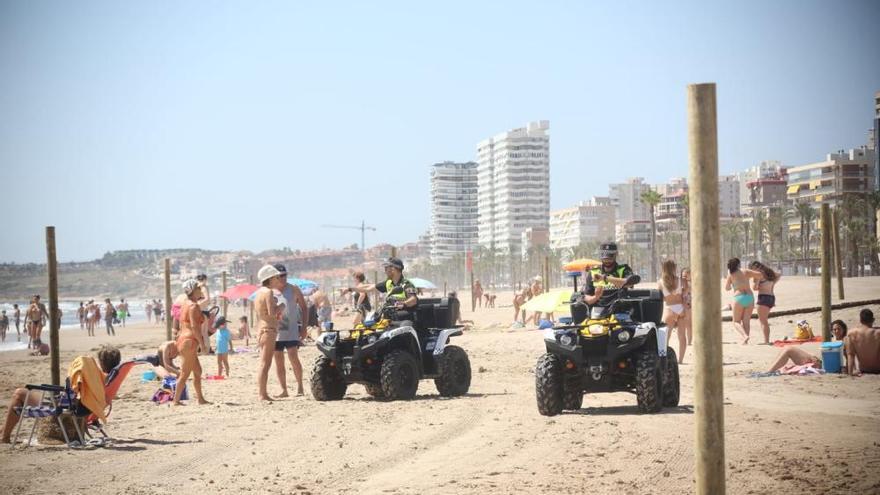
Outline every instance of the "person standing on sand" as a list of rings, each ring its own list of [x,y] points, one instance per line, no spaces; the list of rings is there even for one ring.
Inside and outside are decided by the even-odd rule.
[[[33,296],[31,303],[26,314],[26,321],[28,328],[28,333],[29,339],[28,348],[32,347],[34,341],[40,339],[43,326],[44,317],[49,318],[44,304],[40,302],[40,297],[38,294]]]
[[[85,309],[84,302],[81,301],[78,308],[77,309],[77,313],[76,313],[78,321],[79,321],[81,329],[85,329]]]
[[[472,293],[472,308],[477,308],[477,303],[481,309],[482,307],[482,303],[483,289],[480,280],[476,279],[474,281]]]
[[[6,314],[6,310],[2,310],[0,313],[0,342],[5,342],[6,335],[9,327],[9,319]]]
[[[17,340],[19,341],[21,340],[20,325],[21,315],[21,311],[18,304],[13,304],[14,314],[13,312],[13,317],[16,329],[17,335]]]
[[[197,400],[200,405],[208,404],[203,395],[201,382],[202,370],[198,355],[198,348],[206,346],[201,340],[201,327],[205,319],[197,303],[201,296],[200,286],[196,280],[189,279],[183,283],[183,290],[188,297],[181,310],[180,331],[176,341],[176,345],[181,361],[181,371],[176,384],[172,405],[180,405],[180,397],[188,379],[192,374]]]
[[[105,302],[104,315],[107,334],[109,335],[115,336],[115,329],[113,326],[113,322],[116,315],[116,309],[112,304],[110,299],[106,297]]]
[[[661,277],[658,281],[658,288],[661,292],[664,303],[663,320],[670,333],[673,329],[677,330],[679,345],[678,358],[679,364],[683,364],[683,361],[687,346],[687,340],[685,332],[679,325],[681,319],[685,312],[684,302],[682,294],[682,284],[680,279],[676,276],[677,268],[675,262],[670,259],[662,261],[661,268]]]
[[[729,273],[725,283],[725,290],[734,290],[732,310],[732,319],[735,330],[739,333],[742,338],[742,345],[748,345],[750,337],[750,322],[754,307],[754,297],[749,280],[763,276],[763,274],[749,269],[741,270],[741,261],[737,258],[731,258],[728,262],[728,269]]]
[[[775,271],[758,261],[754,261],[748,266],[752,271],[760,273],[761,277],[752,278],[752,289],[758,292],[757,299],[757,310],[764,337],[763,345],[770,345],[770,335],[769,314],[771,310],[775,305],[774,287],[781,277],[781,274]]]
[[[151,302],[150,301],[146,301],[144,305],[146,316],[148,323],[148,324],[152,324],[152,311],[153,307]]]
[[[303,396],[303,379],[302,365],[298,355],[298,349],[301,345],[306,335],[306,328],[303,324],[304,315],[307,315],[307,307],[305,299],[299,287],[287,282],[288,274],[286,267],[281,264],[275,264],[274,268],[280,273],[280,277],[284,285],[281,290],[284,304],[282,311],[282,317],[278,323],[278,332],[275,344],[274,357],[278,379],[281,385],[282,391],[278,397],[288,397],[288,393],[284,360],[284,355],[286,350],[297,383],[297,396]]]
[[[530,297],[530,291],[529,287],[524,287],[522,290],[514,295],[513,303],[514,309],[514,324],[520,323],[520,317],[522,320],[522,325],[525,326],[525,319],[526,311],[520,309]]]
[[[332,306],[326,294],[318,288],[312,295],[311,298],[317,311],[318,319],[319,332],[321,332],[328,329],[328,324],[332,322]]]
[[[116,306],[117,312],[117,316],[121,323],[123,328],[125,328],[126,320],[129,312],[128,303],[126,303],[124,298],[121,298],[119,305]]]
[[[680,278],[682,285],[682,299],[685,310],[679,321],[679,326],[685,333],[687,340],[687,345],[691,346],[693,341],[692,328],[692,308],[691,275],[689,268],[683,268],[680,274]]]
[[[211,309],[211,303],[210,292],[206,282],[208,278],[206,274],[199,274],[196,278],[201,287],[202,297],[198,302],[200,308],[203,313]],[[202,332],[203,341],[206,347],[200,350],[200,355],[209,354],[213,352],[210,346],[210,341],[209,337],[211,328],[214,322],[212,317],[206,318],[201,330]]]
[[[267,392],[268,375],[274,355],[278,332],[278,310],[275,291],[280,292],[285,287],[280,273],[273,265],[265,265],[258,272],[258,278],[263,286],[257,292],[254,303],[258,346],[260,350],[260,365],[258,375],[258,395],[260,400],[272,401]]]

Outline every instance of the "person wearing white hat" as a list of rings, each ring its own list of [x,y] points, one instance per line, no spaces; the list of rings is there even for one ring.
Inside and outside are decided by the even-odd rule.
[[[285,283],[281,272],[271,264],[267,264],[258,270],[258,278],[263,286],[257,292],[254,303],[256,322],[257,339],[260,350],[260,366],[258,376],[258,392],[260,400],[272,401],[267,392],[268,373],[274,356],[275,344],[277,338],[279,321],[278,306],[276,300],[276,292],[280,295]]]

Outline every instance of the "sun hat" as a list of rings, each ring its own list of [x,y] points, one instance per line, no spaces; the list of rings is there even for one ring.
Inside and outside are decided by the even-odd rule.
[[[198,280],[193,279],[188,279],[182,283],[182,287],[184,291],[187,295],[191,294],[195,288],[199,286]]]
[[[281,272],[277,268],[270,264],[262,266],[258,272],[258,277],[261,283],[273,277],[281,275]]]

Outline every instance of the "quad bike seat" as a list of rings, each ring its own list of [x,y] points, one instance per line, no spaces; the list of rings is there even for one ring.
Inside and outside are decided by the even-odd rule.
[[[445,297],[443,298],[421,298],[418,302],[415,313],[415,325],[418,329],[439,328],[449,328],[454,327],[459,313],[459,302],[457,298],[451,297]]]

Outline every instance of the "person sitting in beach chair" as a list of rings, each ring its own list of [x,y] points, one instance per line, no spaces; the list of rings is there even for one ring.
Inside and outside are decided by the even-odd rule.
[[[85,420],[87,428],[85,432],[88,436],[92,436],[90,431],[99,432],[103,437],[108,438],[101,421],[106,421],[112,410],[113,401],[118,393],[120,387],[134,366],[142,364],[152,364],[152,360],[146,358],[136,357],[114,367],[108,372],[104,381],[104,398],[106,406],[102,412],[91,410]]]
[[[60,417],[60,413],[72,411],[71,401],[74,397],[68,387],[37,385],[28,385],[15,390],[10,401],[5,422],[0,437],[0,443],[11,443],[11,433],[18,423],[20,431],[20,416],[31,417],[37,421],[42,417],[55,417],[64,432]],[[97,355],[99,365],[102,371],[109,372],[119,365],[120,359],[120,353],[115,347],[107,346],[102,346]],[[31,433],[32,438],[36,428],[36,423]]]

